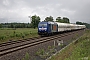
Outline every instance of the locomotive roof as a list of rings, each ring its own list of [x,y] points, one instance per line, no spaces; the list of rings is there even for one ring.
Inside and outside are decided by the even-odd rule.
[[[53,24],[57,24],[57,23],[49,21],[47,22],[44,21],[39,23],[44,23]]]

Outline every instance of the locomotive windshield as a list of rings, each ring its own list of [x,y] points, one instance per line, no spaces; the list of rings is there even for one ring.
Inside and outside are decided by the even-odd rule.
[[[40,27],[46,27],[48,25],[46,24],[39,24]]]

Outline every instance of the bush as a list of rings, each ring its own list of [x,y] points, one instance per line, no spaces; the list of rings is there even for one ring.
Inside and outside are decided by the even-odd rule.
[[[28,32],[24,32],[24,35],[27,36],[30,34]]]
[[[44,54],[45,53],[44,49],[38,49],[40,50],[36,52],[36,56],[37,54],[39,56]]]
[[[26,53],[24,58],[21,60],[29,60],[30,58],[29,54],[27,53]]]
[[[21,37],[21,34],[19,33],[15,35],[17,36],[15,37]]]
[[[0,36],[0,40],[3,40],[7,37],[3,35],[4,36]]]

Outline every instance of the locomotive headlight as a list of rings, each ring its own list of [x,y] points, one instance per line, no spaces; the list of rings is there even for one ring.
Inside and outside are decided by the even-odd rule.
[[[41,31],[41,28],[38,29]]]
[[[45,28],[45,32],[47,29],[48,28]]]

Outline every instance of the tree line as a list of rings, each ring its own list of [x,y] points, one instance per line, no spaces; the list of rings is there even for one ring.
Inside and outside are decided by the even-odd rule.
[[[85,25],[86,27],[86,28],[90,29],[90,24],[82,22],[77,21],[76,24],[81,25]]]
[[[37,28],[38,26],[38,24],[41,20],[39,16],[35,15],[31,16],[31,23],[2,23],[0,24],[0,28],[6,27],[7,28]],[[52,16],[48,16],[50,17],[46,17],[44,21],[50,21],[54,22],[52,21],[63,23],[70,23],[70,22],[69,18],[65,17],[61,18],[62,17],[58,17],[54,20]],[[88,29],[90,25],[90,24],[80,22],[76,22],[76,24],[81,24],[82,25],[83,24],[87,26]]]
[[[32,16],[31,17],[31,21],[32,19],[31,23],[2,23],[0,24],[0,28],[37,28],[38,26],[39,21],[40,23],[40,17],[36,15]],[[63,17],[61,20],[61,17],[57,17],[56,20],[57,22],[66,23],[70,23],[68,18],[67,17]],[[52,16],[48,16],[50,17],[46,17],[44,21],[52,21],[53,23],[54,20]]]
[[[1,23],[0,26],[0,28],[30,28],[31,27],[29,23]]]

